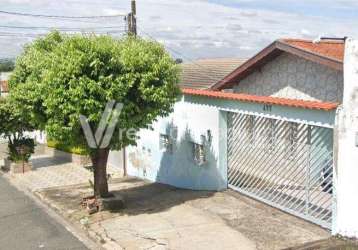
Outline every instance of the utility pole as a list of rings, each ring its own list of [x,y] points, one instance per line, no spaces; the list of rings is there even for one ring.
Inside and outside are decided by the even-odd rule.
[[[136,2],[135,0],[131,0],[131,11],[128,15],[127,19],[128,25],[128,33],[135,36],[137,35],[137,28],[136,11]]]

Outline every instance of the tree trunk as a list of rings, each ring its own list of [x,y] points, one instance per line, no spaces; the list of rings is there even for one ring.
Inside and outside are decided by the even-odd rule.
[[[95,151],[91,157],[92,162],[94,171],[94,195],[97,196],[104,198],[108,197],[109,195],[108,189],[107,174],[106,167],[107,169],[107,162],[109,153],[109,149],[99,149]]]

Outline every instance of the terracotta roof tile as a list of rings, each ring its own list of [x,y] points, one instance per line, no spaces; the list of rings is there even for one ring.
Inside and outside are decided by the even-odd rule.
[[[183,88],[182,93],[189,95],[203,96],[211,98],[234,100],[245,102],[264,103],[262,104],[277,105],[286,106],[299,108],[321,110],[328,111],[336,109],[338,107],[338,103],[321,102],[298,100],[290,99],[273,97],[263,96],[259,96],[237,93],[230,93],[217,91],[207,90],[203,90]]]
[[[186,88],[203,89],[207,89],[221,80],[230,73],[243,63],[246,60],[235,58],[218,58],[216,59],[203,59],[188,63],[181,64],[182,70],[182,75],[181,80],[179,84],[182,87]]]
[[[344,57],[344,55],[345,45],[344,40],[321,40],[317,42],[311,41],[313,40],[291,39],[281,39],[280,41],[294,47],[313,53],[326,57],[340,61],[343,61]]]

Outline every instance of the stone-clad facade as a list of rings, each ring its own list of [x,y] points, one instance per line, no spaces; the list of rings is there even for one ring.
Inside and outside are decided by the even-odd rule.
[[[335,70],[323,65],[316,63],[310,61],[288,53],[283,54],[242,80],[234,88],[235,92],[266,96],[270,96],[315,101],[342,102],[343,92],[343,72]]]

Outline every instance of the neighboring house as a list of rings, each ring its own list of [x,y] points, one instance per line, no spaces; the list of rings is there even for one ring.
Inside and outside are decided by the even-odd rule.
[[[237,60],[227,64],[214,60],[199,61],[190,65],[184,64],[183,80],[181,84],[183,96],[175,105],[173,113],[168,117],[159,118],[153,125],[153,130],[141,130],[137,147],[128,147],[126,155],[129,174],[182,188],[201,190],[221,190],[229,188],[330,229],[335,220],[334,185],[334,130],[337,108],[342,103],[344,86],[343,74],[345,47],[345,39],[323,39],[315,42],[306,40],[284,39],[276,41],[245,62]]]
[[[8,81],[6,80],[0,80],[0,96],[4,96],[8,95],[9,89],[8,85]]]
[[[9,89],[8,84],[8,80],[11,74],[11,72],[0,72],[0,96],[4,96],[8,95]]]
[[[226,76],[232,72],[239,66],[245,62],[245,59],[233,58],[217,58],[213,59],[203,59],[199,60],[189,63],[185,63],[181,64],[182,72],[181,80],[179,84],[181,88],[207,89],[226,77]]]

